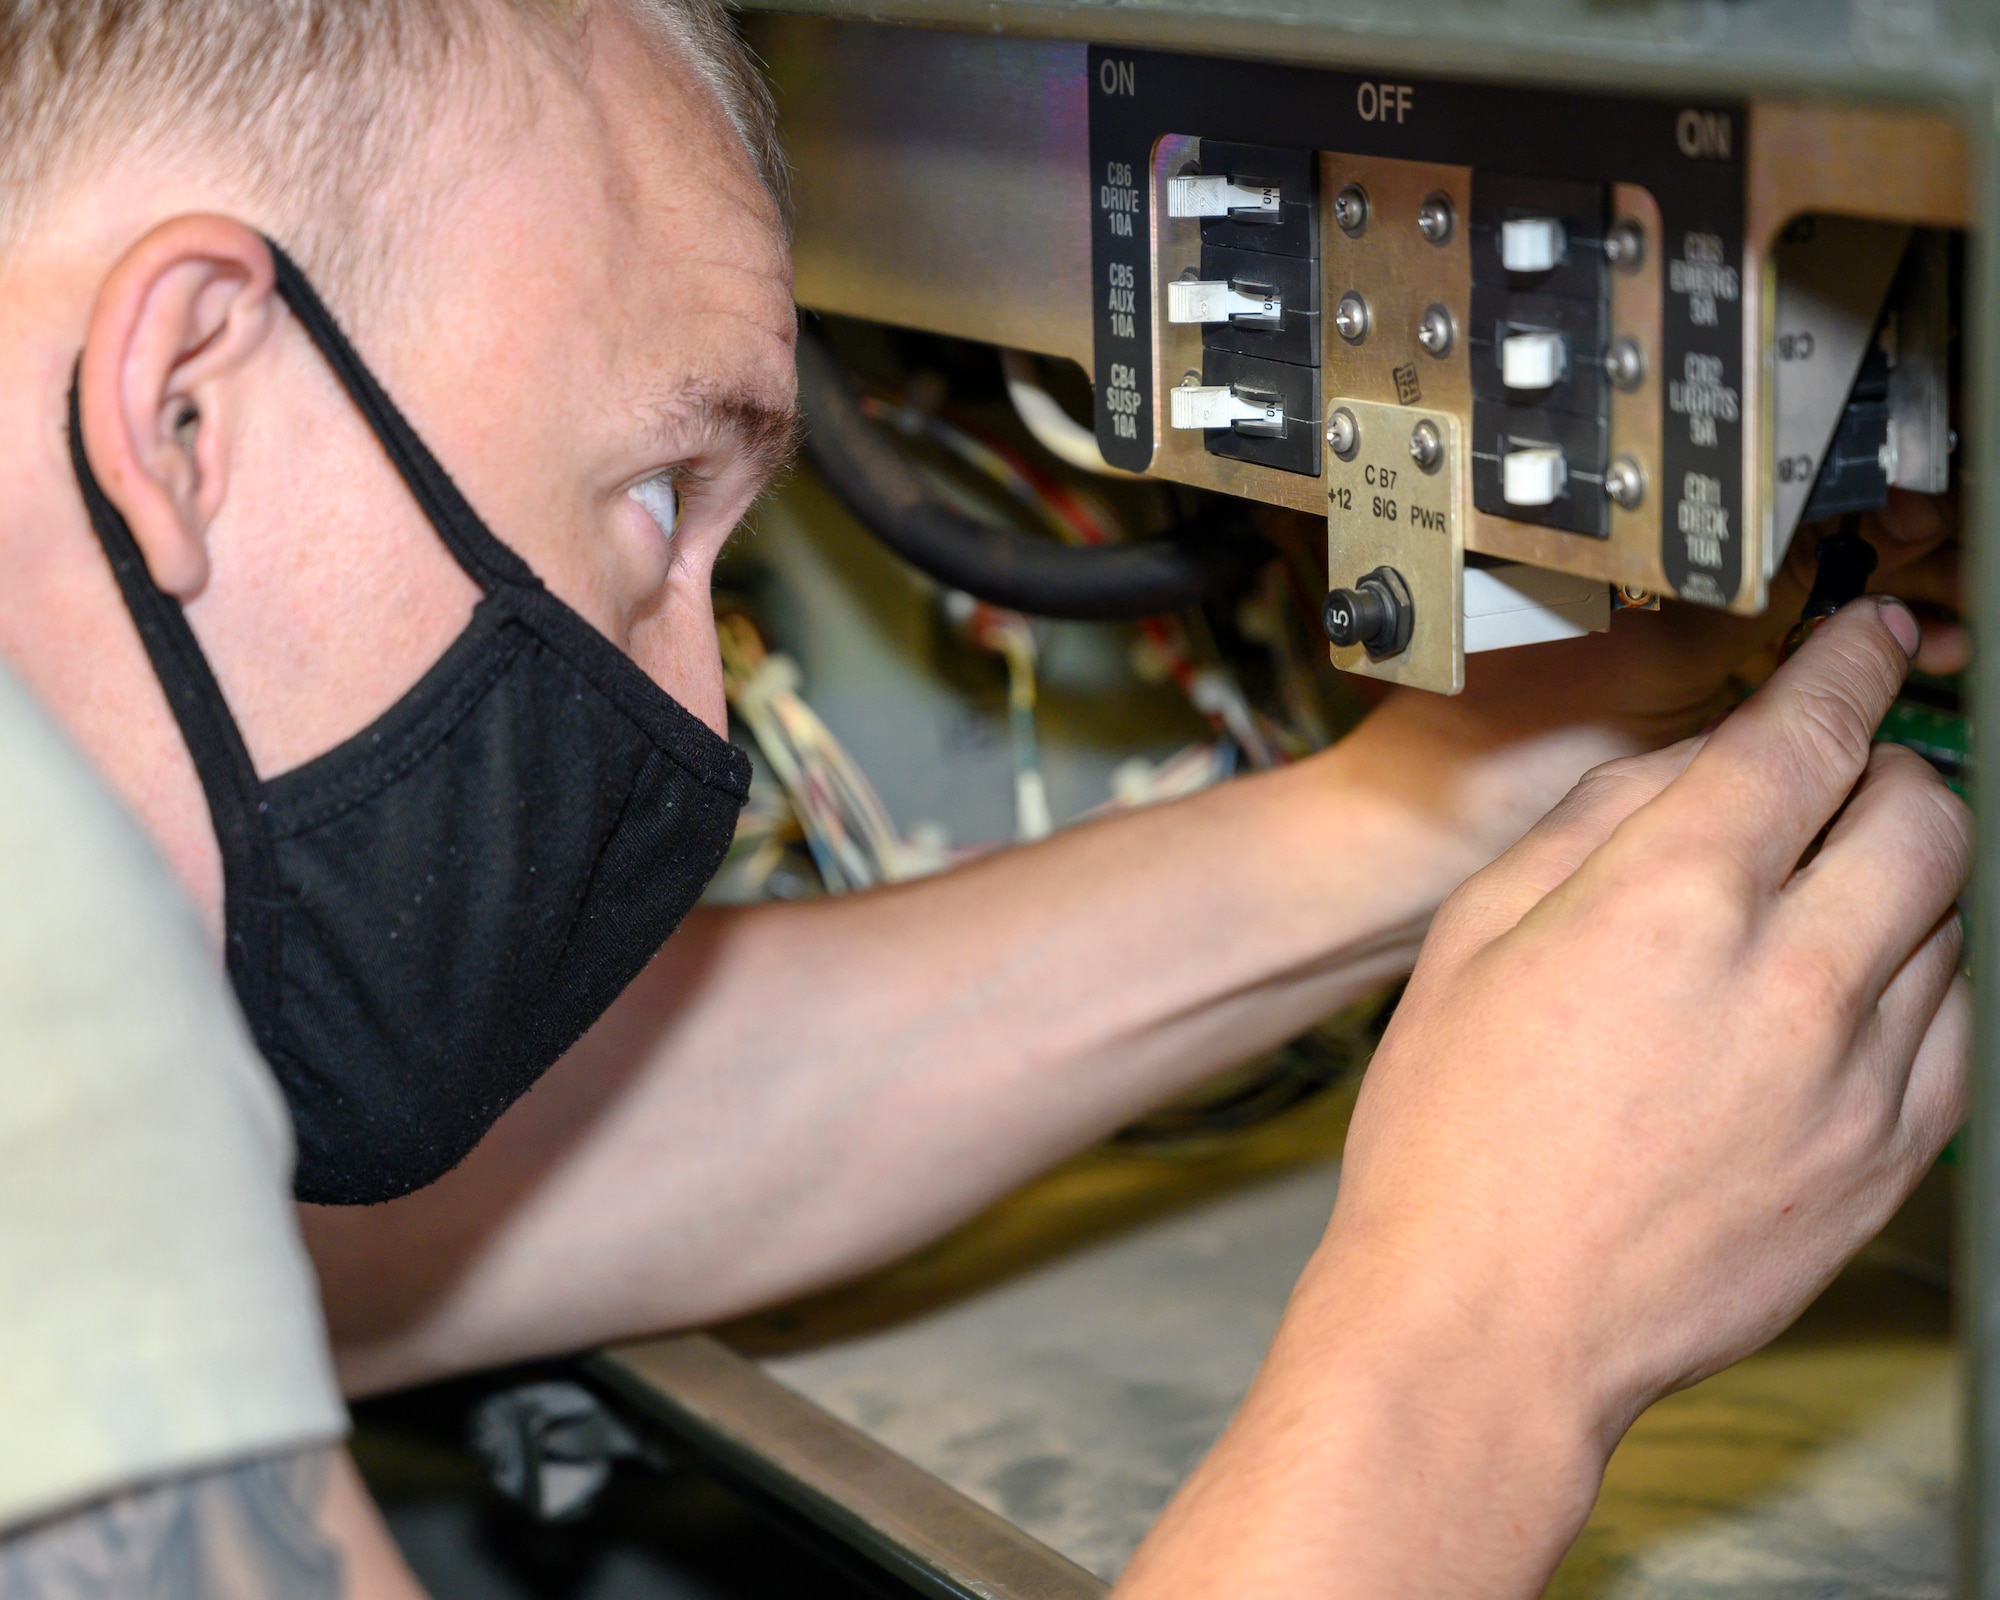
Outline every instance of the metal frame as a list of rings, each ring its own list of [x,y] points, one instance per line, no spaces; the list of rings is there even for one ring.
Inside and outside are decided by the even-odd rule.
[[[932,1600],[1098,1600],[1108,1589],[1100,1579],[783,1385],[712,1336],[696,1333],[625,1346],[586,1358],[584,1373],[645,1421],[696,1456],[869,1559],[896,1580]]]
[[[1973,464],[2000,461],[2000,407],[1991,403],[2000,369],[2000,254],[1988,247],[2000,201],[2000,0],[1661,0],[1609,8],[1590,0],[1514,0],[1503,8],[1454,0],[1152,0],[1144,6],[1089,4],[1074,0],[757,0],[754,9],[845,19],[1233,55],[1612,91],[1685,92],[1864,103],[1881,108],[1880,131],[1892,136],[1909,108],[1950,119],[1963,131],[1972,189],[1965,335],[1967,404],[1961,456]],[[1974,937],[1969,964],[1976,988],[1975,1068],[1964,1187],[1958,1300],[1966,1354],[1960,1593],[2000,1600],[2000,1014],[2000,940]],[[1957,153],[1910,146],[1901,192],[1853,195],[1854,169],[1840,152],[1807,139],[1797,152],[1825,177],[1828,208],[1891,216],[1907,207],[1936,212],[1921,191]],[[1989,639],[2000,639],[2000,566],[1981,535],[1969,540],[1975,622]],[[2000,525],[2000,470],[1966,472],[1963,491],[1968,534]],[[1987,650],[1970,674],[1975,721],[2000,711],[2000,651]],[[2000,872],[1981,872],[1968,899],[1974,930],[2000,927]],[[1051,329],[1019,328],[1021,345],[1074,355],[1059,317]],[[1981,858],[2000,850],[2000,806],[1979,814]]]

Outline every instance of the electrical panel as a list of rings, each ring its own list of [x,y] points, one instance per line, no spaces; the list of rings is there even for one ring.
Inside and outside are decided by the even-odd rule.
[[[1539,635],[1482,621],[1536,607],[1564,621],[1607,614],[1603,596],[1666,597],[1751,614],[1765,609],[1769,581],[1801,522],[1881,503],[1891,485],[1940,490],[1949,475],[1952,239],[1971,213],[1965,137],[1934,114],[1817,102],[1591,92],[1016,38],[765,18],[756,40],[780,77],[806,198],[797,255],[803,304],[1073,359],[1091,376],[1096,447],[1110,467],[1326,516],[1334,659],[1352,671],[1450,693],[1462,684],[1465,651]]]

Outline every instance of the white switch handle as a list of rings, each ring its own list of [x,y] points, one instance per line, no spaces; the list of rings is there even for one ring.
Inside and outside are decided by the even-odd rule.
[[[1567,470],[1563,450],[1554,446],[1530,446],[1507,450],[1502,461],[1502,497],[1507,504],[1527,508],[1551,506],[1560,496],[1566,484]]]
[[[1501,226],[1501,252],[1503,268],[1511,272],[1545,272],[1559,265],[1564,258],[1566,244],[1565,231],[1560,220],[1549,217],[1524,217],[1504,219]]]
[[[1171,178],[1168,190],[1169,216],[1200,218],[1234,217],[1252,220],[1278,220],[1282,209],[1281,186],[1243,184],[1230,177],[1200,175]]]
[[[1203,386],[1185,385],[1170,390],[1169,422],[1174,429],[1209,430],[1226,428],[1249,436],[1284,437],[1285,427],[1284,403],[1275,397],[1243,395],[1229,385]]]
[[[1225,282],[1179,280],[1168,284],[1168,318],[1174,324],[1209,324],[1225,322],[1276,327],[1283,323],[1283,304],[1277,292]]]
[[[1559,382],[1566,372],[1566,341],[1561,333],[1537,330],[1511,334],[1502,339],[1500,351],[1503,383],[1511,390],[1545,390]]]

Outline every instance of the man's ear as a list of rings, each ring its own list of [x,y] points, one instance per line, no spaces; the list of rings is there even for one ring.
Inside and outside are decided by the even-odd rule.
[[[83,450],[106,496],[126,519],[156,585],[184,601],[204,588],[209,570],[207,535],[228,488],[230,401],[240,398],[238,380],[251,358],[267,347],[280,321],[270,249],[258,232],[228,218],[195,214],[159,224],[127,252],[104,281],[92,312],[78,372]]]

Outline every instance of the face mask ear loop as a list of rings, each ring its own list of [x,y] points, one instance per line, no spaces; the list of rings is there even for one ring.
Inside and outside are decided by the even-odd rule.
[[[74,375],[69,400],[69,440],[72,463],[91,522],[175,718],[204,789],[223,862],[227,968],[243,1008],[253,1023],[275,1015],[281,953],[278,878],[274,853],[259,818],[261,784],[239,730],[179,602],[156,587],[127,522],[105,495],[88,461],[82,437],[79,373]],[[258,1044],[269,1056],[274,1042],[259,1036]]]
[[[306,277],[279,245],[267,239],[273,258],[278,292],[374,433],[390,461],[458,563],[489,596],[500,585],[539,590],[543,584],[524,560],[494,537],[364,363]]]

